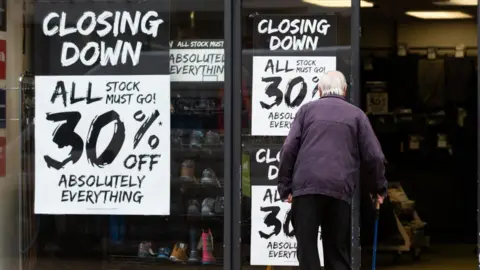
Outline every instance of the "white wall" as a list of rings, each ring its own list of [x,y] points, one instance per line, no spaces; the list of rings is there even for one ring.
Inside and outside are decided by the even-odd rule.
[[[18,207],[19,203],[18,196],[18,182],[20,174],[19,112],[19,86],[18,79],[23,71],[23,58],[22,54],[23,40],[23,27],[22,23],[23,17],[23,1],[15,0],[7,0],[7,32],[2,34],[5,39],[7,44],[6,51],[6,71],[7,81],[0,82],[7,90],[7,130],[0,130],[0,136],[6,136],[7,140],[6,159],[6,177],[0,178],[0,255],[0,270],[12,270],[19,269],[20,265],[19,248],[19,215]]]

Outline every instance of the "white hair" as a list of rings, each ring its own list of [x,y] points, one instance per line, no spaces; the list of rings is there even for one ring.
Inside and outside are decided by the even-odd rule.
[[[345,93],[347,85],[345,77],[341,72],[337,71],[329,71],[319,77],[318,87],[322,96],[331,95],[338,95],[343,96],[347,93]]]

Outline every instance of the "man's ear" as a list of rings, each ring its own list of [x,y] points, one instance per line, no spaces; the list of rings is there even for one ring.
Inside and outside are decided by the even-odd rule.
[[[319,98],[322,97],[322,89],[318,86],[317,85]]]

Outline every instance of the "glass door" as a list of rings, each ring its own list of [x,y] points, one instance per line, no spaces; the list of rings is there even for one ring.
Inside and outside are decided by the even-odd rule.
[[[349,1],[270,1],[266,0],[256,1],[243,0],[241,10],[241,89],[235,100],[241,116],[237,129],[241,132],[241,177],[238,181],[241,188],[241,219],[241,245],[240,247],[242,269],[263,269],[267,266],[275,266],[277,270],[299,265],[296,256],[296,243],[291,222],[290,205],[279,200],[276,184],[278,171],[279,152],[296,112],[300,106],[319,97],[316,88],[319,76],[327,71],[338,70],[344,74],[350,85],[352,76],[352,51],[351,30],[352,9]],[[321,232],[318,235],[319,257],[323,257]]]

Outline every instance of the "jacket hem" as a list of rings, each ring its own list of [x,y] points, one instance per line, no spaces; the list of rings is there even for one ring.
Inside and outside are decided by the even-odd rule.
[[[336,199],[344,200],[345,201],[350,204],[351,202],[351,196],[342,192],[339,192],[327,191],[316,188],[309,188],[305,189],[293,191],[292,197],[295,197],[307,195],[322,195],[332,197]]]

